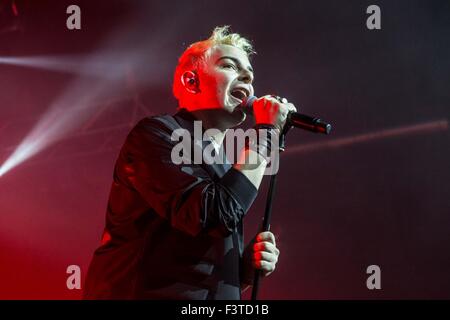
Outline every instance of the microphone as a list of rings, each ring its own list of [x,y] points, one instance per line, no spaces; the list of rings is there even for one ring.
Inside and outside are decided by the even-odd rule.
[[[307,130],[312,132],[325,134],[329,134],[331,130],[331,124],[327,123],[319,118],[313,117],[296,112],[289,112],[287,118],[286,125]],[[250,96],[242,102],[242,107],[243,105],[244,110],[252,112],[253,103],[258,98],[255,96]]]

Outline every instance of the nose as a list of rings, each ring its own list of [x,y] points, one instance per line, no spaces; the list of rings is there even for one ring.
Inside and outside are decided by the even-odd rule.
[[[253,78],[253,73],[248,70],[244,69],[241,72],[240,77],[239,75],[239,80],[245,83],[250,84],[253,82],[254,76]]]

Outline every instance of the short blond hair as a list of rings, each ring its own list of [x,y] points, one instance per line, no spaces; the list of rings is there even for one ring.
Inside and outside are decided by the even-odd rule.
[[[244,51],[249,56],[255,53],[252,45],[250,41],[239,34],[230,32],[230,26],[221,26],[219,27],[215,27],[211,35],[208,39],[191,44],[183,53],[180,57],[175,72],[173,82],[173,94],[178,100],[181,98],[184,91],[181,81],[181,77],[186,70],[192,70],[196,71],[204,60],[209,49],[217,45],[230,45],[238,48]]]

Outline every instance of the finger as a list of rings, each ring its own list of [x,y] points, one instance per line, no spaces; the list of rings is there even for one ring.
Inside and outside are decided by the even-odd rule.
[[[274,245],[276,244],[276,240],[274,235],[272,232],[268,231],[264,231],[259,233],[256,238],[257,242],[266,241],[273,243]]]
[[[272,253],[270,253],[263,251],[258,251],[257,253],[256,251],[252,257],[252,260],[259,261],[259,260],[266,261],[272,263],[277,263],[278,259],[278,256]]]
[[[280,102],[277,100],[277,99],[270,95],[266,96],[265,97],[266,100],[271,102],[272,104]]]
[[[261,99],[265,101],[269,101],[273,103],[276,102],[278,102],[278,100],[277,100],[271,95],[266,95],[261,97],[257,100]]]
[[[266,95],[257,99],[256,101],[261,101],[263,104],[264,108],[271,108],[269,109],[273,112],[277,112],[280,108],[282,104],[275,98],[271,95]]]
[[[258,242],[254,244],[253,249],[254,252],[261,251],[265,251],[275,253],[277,252],[277,250],[276,246],[271,243],[267,241],[261,241],[263,242]]]
[[[258,260],[260,261],[253,261],[252,263],[254,268],[263,271],[265,274],[273,272],[275,269],[275,264],[262,260]]]
[[[286,112],[297,112],[297,109],[294,104],[290,103],[285,103],[287,104],[283,104],[284,108],[285,108]]]
[[[254,108],[257,104],[261,104],[264,109],[270,102],[269,100],[270,96],[266,95],[267,96],[263,96],[255,100],[255,102],[253,104]]]
[[[272,243],[268,242],[259,242],[254,244],[253,249],[254,252],[262,251],[269,252],[274,254],[279,255],[279,251]]]
[[[271,98],[266,100],[266,105],[265,105],[269,111],[273,114],[274,114],[278,113],[281,108],[281,104],[275,99],[273,97],[269,97]]]
[[[288,106],[288,110],[291,112],[297,112],[297,109],[294,104],[290,103],[288,103],[287,106]]]
[[[263,98],[262,101],[262,105],[264,109],[269,105],[270,101],[267,100],[269,99]]]
[[[287,116],[289,112],[296,112],[296,109],[294,105],[290,103],[286,103],[288,104],[281,104],[280,114],[284,115],[282,116]]]

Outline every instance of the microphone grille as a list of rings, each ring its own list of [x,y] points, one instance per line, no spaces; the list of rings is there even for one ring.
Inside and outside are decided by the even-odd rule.
[[[253,102],[258,98],[255,96],[250,96],[248,97],[244,100],[242,104],[244,108],[252,108],[253,104]]]

